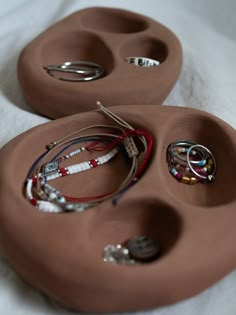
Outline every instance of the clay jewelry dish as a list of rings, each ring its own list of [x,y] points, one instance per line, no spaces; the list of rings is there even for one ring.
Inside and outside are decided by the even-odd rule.
[[[125,10],[99,7],[93,7],[76,12],[53,25],[36,38],[23,49],[18,62],[18,78],[26,99],[30,106],[39,113],[52,118],[57,118],[85,111],[93,110],[96,100],[102,95],[103,102],[110,105],[147,104],[161,104],[170,92],[180,73],[182,62],[182,51],[180,43],[176,36],[166,27],[148,17]],[[99,67],[96,74],[88,63],[94,63]],[[73,80],[88,78],[88,80],[80,81]],[[73,64],[79,62],[86,62],[83,64]]]
[[[139,180],[114,204],[108,199],[83,212],[57,213],[47,213],[40,211],[26,200],[24,193],[24,182],[31,165],[45,150],[45,145],[81,128],[94,124],[114,123],[98,110],[82,113],[56,120],[34,128],[18,136],[3,148],[0,153],[0,242],[4,253],[12,267],[29,283],[63,305],[75,310],[94,312],[113,312],[137,310],[170,304],[198,293],[210,286],[236,267],[235,239],[236,201],[235,187],[236,169],[235,159],[236,154],[235,130],[219,119],[202,111],[184,108],[152,105],[110,106],[109,108],[136,128],[148,128],[153,137],[153,146],[146,170]],[[170,142],[185,139],[207,146],[212,153],[217,163],[217,169],[215,180],[209,183],[199,183],[190,186],[178,181],[169,173],[166,157],[166,151]],[[82,196],[98,194],[102,194],[115,187],[121,182],[127,171],[123,159],[118,157],[110,162],[93,170],[75,175],[74,180],[69,176],[59,179],[57,188],[67,194],[75,195],[79,192]],[[139,256],[133,245],[134,238],[144,240],[145,235],[159,242],[161,250],[159,256],[151,262],[132,265],[118,264],[103,261],[103,250],[109,244],[128,244],[130,250]]]

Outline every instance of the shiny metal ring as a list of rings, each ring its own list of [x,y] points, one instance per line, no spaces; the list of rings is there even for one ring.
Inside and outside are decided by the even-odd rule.
[[[204,146],[199,144],[194,144],[196,145],[191,146],[188,151],[187,154],[187,162],[190,169],[197,177],[203,179],[207,181],[211,181],[215,179],[216,169],[216,161],[213,155],[209,149]],[[196,148],[200,148],[206,151],[208,155],[209,155],[213,162],[214,169],[213,169],[212,173],[206,176],[204,176],[200,174],[192,167],[190,159],[190,154],[191,150],[196,149]]]
[[[136,66],[145,67],[150,67],[157,66],[161,63],[157,60],[144,57],[127,57],[123,60],[128,63]]]
[[[168,146],[167,151],[171,158],[177,162],[182,165],[181,162],[187,163],[187,158],[183,157],[180,155],[179,154],[175,155],[174,156],[173,149],[174,148],[179,146],[183,146],[189,148],[194,145],[197,145],[194,142],[186,140],[178,140],[180,141],[173,142]],[[194,153],[199,155],[201,159],[199,160],[192,160],[191,163],[193,164],[197,164],[202,161],[206,159],[207,155],[205,150],[204,149],[199,147],[197,151]],[[192,149],[191,151],[193,151]]]
[[[102,66],[93,62],[85,61],[75,61],[69,62],[69,61],[62,64],[47,65],[42,67],[47,71],[48,74],[54,78],[59,80],[75,82],[88,81],[95,80],[99,78],[104,74],[104,70]],[[77,75],[77,77],[61,76],[58,77],[54,75],[54,72],[61,72],[66,73],[73,74]]]

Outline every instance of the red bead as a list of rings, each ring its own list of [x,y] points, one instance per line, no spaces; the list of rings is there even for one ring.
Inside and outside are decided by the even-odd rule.
[[[65,168],[61,168],[59,169],[61,176],[66,176],[67,174],[67,170]]]
[[[93,159],[89,161],[90,165],[93,167],[97,167],[98,165],[97,161],[94,159]]]
[[[34,206],[36,206],[37,202],[38,201],[34,198],[33,197],[30,201],[30,203]]]
[[[33,176],[32,179],[32,183],[34,186],[37,182],[37,180],[35,176]]]
[[[181,180],[183,176],[179,173],[178,173],[174,176],[179,180]]]

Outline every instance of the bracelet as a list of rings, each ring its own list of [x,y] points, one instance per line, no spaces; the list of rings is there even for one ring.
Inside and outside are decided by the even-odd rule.
[[[45,153],[40,156],[33,164],[27,176],[26,185],[26,196],[29,201],[35,206],[39,206],[43,210],[47,211],[48,210],[43,208],[49,204],[39,201],[34,197],[33,198],[32,189],[36,184],[38,179],[41,181],[40,188],[45,185],[47,188],[49,195],[51,192],[51,200],[53,196],[58,195],[58,198],[63,196],[56,190],[52,187],[46,186],[46,182],[55,178],[68,175],[65,168],[59,169],[59,163],[62,161],[74,156],[79,153],[85,151],[88,147],[90,150],[90,146],[85,147],[81,147],[59,158],[58,157],[61,153],[71,146],[78,143],[85,141],[91,141],[98,140],[99,137],[94,138],[84,137],[79,140],[75,141],[68,145],[59,152],[50,162],[38,167],[38,169],[42,169],[44,171],[33,176],[32,177],[32,173],[37,164],[45,157]],[[111,159],[118,153],[118,149],[116,148],[109,153],[103,156],[96,159],[93,159],[88,162],[83,162],[69,167],[69,171],[73,173],[85,170],[95,166],[96,162],[96,166],[101,165],[107,162]],[[42,188],[36,194],[46,197]],[[109,139],[104,140],[103,137],[103,141],[110,142],[111,136],[110,135]],[[50,205],[51,211],[52,213],[52,207]],[[47,150],[46,153],[50,153]]]
[[[134,184],[139,178],[141,174],[144,169],[150,155],[152,144],[152,138],[150,134],[146,131],[142,130],[136,130],[132,133],[136,133],[140,135],[145,135],[148,144],[146,153],[144,155],[142,161],[138,168],[138,164],[137,157],[138,153],[137,149],[135,149],[133,155],[128,157],[132,159],[131,166],[131,168],[127,176],[123,182],[122,182],[117,190],[109,192],[103,195],[95,196],[84,198],[78,198],[67,196],[63,196],[67,199],[65,200],[76,201],[88,201],[93,200],[93,202],[100,202],[112,197],[112,196],[116,196],[117,197],[113,200],[113,204],[116,204],[118,198]]]
[[[97,166],[102,165],[110,161],[118,153],[118,149],[116,148],[104,155],[95,159],[93,159],[88,162],[84,162],[70,166],[66,168],[58,168],[57,164],[57,169],[55,168],[53,173],[48,174],[42,173],[38,175],[41,181],[41,190],[48,199],[49,201],[53,201],[61,203],[65,203],[65,199],[61,193],[51,186],[47,184],[48,181],[71,174],[73,174],[93,168]],[[37,207],[41,210],[51,212],[58,212],[58,207],[52,207],[50,202],[46,203],[36,199],[33,195],[32,190],[36,184],[37,180],[36,175],[34,177],[28,180],[26,186],[26,196],[29,201],[33,205]],[[56,162],[51,162],[50,164]],[[52,210],[55,208],[55,211]]]
[[[97,104],[103,113],[117,123],[117,125],[94,125],[83,128],[53,142],[46,146],[47,150],[38,157],[31,167],[27,175],[26,186],[26,198],[35,206],[41,210],[48,212],[77,211],[82,211],[99,203],[107,199],[112,199],[113,206],[117,200],[138,180],[145,168],[151,153],[152,145],[152,135],[146,130],[141,129],[136,130],[121,118],[104,107],[98,102]],[[113,159],[122,149],[125,153],[126,159],[130,161],[130,169],[126,177],[116,190],[98,196],[82,197],[77,197],[65,196],[50,184],[48,182],[60,177],[78,173],[104,164]],[[112,148],[109,152],[104,155],[88,161],[64,167],[59,167],[62,162],[86,150],[91,151],[103,151]],[[104,132],[88,134],[81,136],[77,136],[81,133],[94,128],[106,128],[120,133],[104,133]],[[90,141],[91,143],[85,147],[80,147],[73,151],[64,155],[60,155],[71,146],[84,141]],[[53,158],[47,162],[45,162],[51,152],[60,149]],[[138,148],[135,141],[140,142]],[[140,152],[140,145],[143,146]]]

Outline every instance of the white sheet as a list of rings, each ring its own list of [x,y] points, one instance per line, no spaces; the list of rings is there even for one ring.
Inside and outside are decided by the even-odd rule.
[[[16,77],[16,65],[18,56],[21,50],[27,43],[53,23],[76,10],[89,6],[112,6],[132,10],[149,16],[163,23],[175,32],[182,43],[184,55],[184,63],[181,75],[173,90],[166,100],[165,104],[187,106],[207,111],[223,119],[234,127],[236,126],[236,96],[235,91],[236,57],[236,0],[223,1],[219,0],[142,0],[131,1],[123,0],[92,0],[88,1],[64,0],[51,1],[45,0],[17,0],[5,1],[1,0],[0,5],[0,136],[0,147],[6,143],[15,136],[36,125],[46,122],[48,120],[35,114],[25,102]],[[26,284],[20,279],[2,258],[0,262],[0,315],[41,314],[51,315],[56,314],[71,314],[70,312],[58,306]],[[192,298],[171,306],[139,313],[139,314],[172,315],[213,315],[236,315],[236,271],[232,273],[206,291]]]

